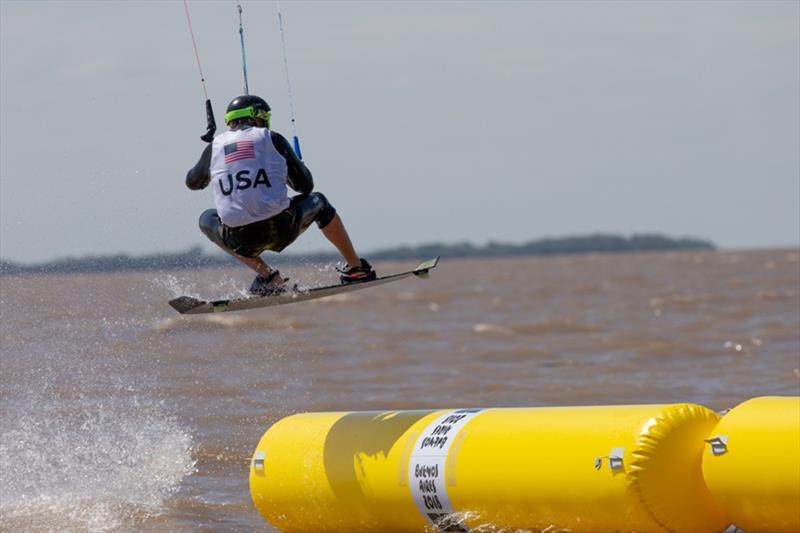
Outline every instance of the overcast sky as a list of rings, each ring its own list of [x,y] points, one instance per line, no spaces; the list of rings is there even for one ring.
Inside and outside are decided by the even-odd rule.
[[[299,133],[304,155],[318,187],[339,210],[359,250],[436,241],[512,241],[597,232],[632,233],[652,232],[707,238],[726,248],[800,245],[800,2],[284,2],[283,9]],[[203,97],[182,2],[28,2],[1,0],[0,257],[25,263],[85,254],[142,253],[177,250],[200,244],[212,251],[197,227],[198,214],[212,205],[211,191],[188,191],[183,178],[204,147],[198,136],[205,131]],[[220,122],[228,101],[243,91],[235,1],[189,3],[208,90]],[[275,2],[243,1],[250,90],[271,102],[274,129],[291,135]],[[314,226],[290,250],[294,252],[330,249]]]

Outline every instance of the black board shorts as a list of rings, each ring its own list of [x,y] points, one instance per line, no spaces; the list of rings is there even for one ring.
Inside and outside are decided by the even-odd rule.
[[[297,195],[291,198],[289,207],[277,215],[265,220],[237,227],[228,227],[220,222],[222,240],[226,248],[241,256],[248,257],[257,257],[266,250],[280,252],[293,242],[315,221],[321,230],[332,220],[336,212],[322,193],[315,193]],[[203,225],[201,216],[201,229]]]

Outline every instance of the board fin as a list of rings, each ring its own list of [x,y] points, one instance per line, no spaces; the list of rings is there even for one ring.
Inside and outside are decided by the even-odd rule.
[[[429,278],[429,271],[437,266],[440,257],[438,255],[436,258],[422,262],[411,272],[416,276],[425,279]]]

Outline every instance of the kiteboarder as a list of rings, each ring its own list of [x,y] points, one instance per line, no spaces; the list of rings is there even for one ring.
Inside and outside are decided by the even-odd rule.
[[[281,252],[314,222],[343,257],[345,263],[339,270],[341,283],[352,283],[376,279],[376,274],[369,262],[357,255],[340,217],[324,195],[313,191],[314,185],[311,173],[282,135],[269,129],[271,109],[265,100],[255,95],[244,95],[231,100],[224,119],[230,130],[215,137],[206,147],[196,165],[187,172],[186,184],[189,189],[200,190],[212,185],[215,208],[204,211],[199,218],[200,229],[212,242],[258,273],[249,289],[250,294],[265,296],[282,292],[287,279],[261,259],[260,255],[267,250]],[[287,186],[300,194],[289,197]]]

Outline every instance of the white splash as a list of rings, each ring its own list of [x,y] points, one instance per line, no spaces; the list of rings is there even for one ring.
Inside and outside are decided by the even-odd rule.
[[[131,527],[140,520],[159,514],[163,502],[177,491],[183,479],[194,472],[191,436],[172,418],[155,406],[140,405],[135,398],[68,409],[53,400],[34,405],[15,416],[5,417],[0,443],[0,522],[34,525],[42,530],[61,531],[73,530],[98,532]]]

